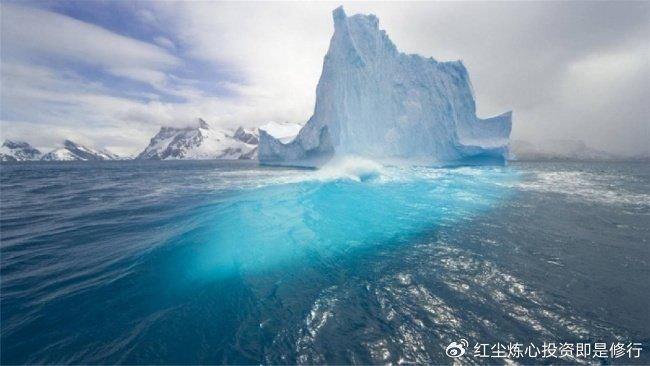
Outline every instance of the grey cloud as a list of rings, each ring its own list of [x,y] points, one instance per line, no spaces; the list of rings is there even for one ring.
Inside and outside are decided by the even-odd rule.
[[[565,138],[582,140],[593,147],[624,154],[635,154],[650,151],[649,132],[650,118],[648,109],[650,74],[648,60],[650,36],[649,2],[637,2],[437,2],[433,3],[408,3],[396,9],[390,4],[374,4],[381,24],[401,49],[444,60],[459,58],[467,65],[476,92],[479,113],[483,115],[495,114],[505,109],[514,109],[514,137],[541,143],[544,139]],[[598,67],[590,66],[590,74],[577,76],[577,69],[599,59],[610,59]],[[618,77],[608,77],[618,65]],[[599,93],[585,92],[596,88]],[[607,83],[600,82],[607,76]],[[635,62],[627,62],[631,56]]]
[[[373,12],[401,51],[431,56],[439,60],[462,59],[469,71],[477,98],[478,113],[484,117],[514,109],[513,137],[539,143],[547,139],[562,138],[582,140],[592,147],[618,153],[636,154],[650,151],[650,28],[650,2],[558,2],[344,2],[347,14]],[[133,7],[146,21],[163,24],[179,43],[180,57],[197,58],[213,63],[214,67],[226,65],[245,77],[245,82],[230,86],[239,98],[211,97],[191,88],[175,91],[189,98],[187,103],[147,103],[104,97],[93,115],[89,115],[94,102],[82,99],[64,107],[51,108],[48,98],[60,103],[64,97],[77,95],[62,70],[49,70],[58,76],[56,85],[68,94],[56,96],[56,89],[38,78],[27,78],[31,84],[18,84],[10,94],[3,94],[2,103],[23,103],[26,108],[44,108],[38,116],[46,119],[51,110],[59,114],[46,120],[51,126],[62,122],[66,128],[76,125],[96,141],[101,140],[100,125],[112,125],[117,132],[121,124],[145,143],[150,133],[163,123],[182,123],[199,115],[222,124],[259,124],[271,119],[304,122],[312,112],[316,85],[332,29],[330,11],[340,3],[232,3],[210,2],[137,2]],[[164,65],[179,61],[169,59],[162,47],[126,41],[133,52],[146,52],[152,63],[128,63],[94,52],[95,61],[121,74],[149,82],[162,88]],[[111,94],[87,81],[77,81],[78,90],[96,94]],[[3,34],[3,52],[18,50]],[[134,140],[124,138],[122,142],[125,150]],[[3,123],[3,133],[11,130],[11,124]],[[114,133],[110,145],[121,144]],[[34,92],[31,98],[14,94]],[[53,37],[69,37],[66,33],[55,33]],[[3,80],[7,77],[3,58]],[[41,88],[52,93],[35,93]]]

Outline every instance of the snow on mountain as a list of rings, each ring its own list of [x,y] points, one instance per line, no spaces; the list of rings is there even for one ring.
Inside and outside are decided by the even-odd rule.
[[[259,135],[256,129],[252,128],[247,128],[239,127],[234,133],[233,137],[238,140],[251,145],[257,145],[259,142]]]
[[[84,160],[74,154],[70,151],[64,148],[60,148],[52,151],[44,155],[41,160],[46,161],[77,161]]]
[[[19,141],[5,140],[0,149],[0,161],[23,161],[38,160],[41,156],[41,152],[37,149],[33,147],[27,142]]]
[[[240,128],[234,133],[228,130],[216,129],[211,127],[203,119],[199,119],[196,127],[179,128],[167,127],[162,127],[158,133],[151,139],[149,144],[142,153],[138,155],[137,159],[152,159],[156,160],[177,159],[190,159],[194,160],[211,159],[251,159],[256,158],[257,146],[257,134],[253,134],[251,130]]]
[[[263,129],[260,133],[259,158],[262,163],[286,165],[320,165],[334,155],[354,155],[378,159],[403,159],[434,162],[439,161],[494,160],[503,161],[506,155],[511,126],[511,112],[483,120],[476,117],[476,107],[467,71],[461,62],[439,62],[434,59],[400,53],[384,31],[378,28],[378,19],[373,15],[347,16],[340,6],[333,13],[335,29],[317,88],[317,97],[314,114],[291,143],[275,138]]]
[[[87,161],[110,160],[116,160],[120,159],[117,155],[105,150],[100,150],[87,147],[65,139],[63,147],[54,150],[44,155],[40,160],[47,161]]]

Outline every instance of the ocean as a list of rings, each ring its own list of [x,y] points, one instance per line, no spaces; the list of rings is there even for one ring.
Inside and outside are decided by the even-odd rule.
[[[647,163],[515,162],[503,167],[440,168],[383,166],[364,160],[347,160],[321,170],[262,167],[251,161],[136,161],[3,164],[0,168],[0,276],[1,364],[314,364],[459,363],[463,364],[506,363],[499,350],[520,343],[526,353],[510,360],[519,363],[557,363],[650,364],[650,169]],[[575,345],[571,354],[546,358],[540,351],[550,345]],[[448,352],[452,342],[464,349],[460,358]],[[610,347],[623,343],[624,354],[617,358]],[[590,346],[590,354],[576,354],[579,344]],[[604,344],[610,352],[597,354]]]

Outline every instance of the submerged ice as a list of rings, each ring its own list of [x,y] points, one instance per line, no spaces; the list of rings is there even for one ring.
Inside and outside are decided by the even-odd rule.
[[[413,238],[480,213],[508,195],[507,185],[518,177],[504,167],[467,167],[452,169],[443,169],[420,166],[384,166],[362,158],[340,158],[336,157],[319,170],[261,170],[267,173],[257,179],[245,171],[227,177],[234,182],[256,182],[245,189],[245,194],[234,194],[229,198],[221,200],[218,210],[210,209],[205,218],[211,224],[191,239],[204,244],[196,254],[195,265],[188,266],[188,276],[210,278],[222,274],[229,275],[234,271],[261,271],[302,262],[307,257],[317,254],[323,258],[352,255],[356,250],[364,251],[402,243],[410,243]]]
[[[268,164],[319,166],[336,155],[353,155],[382,160],[406,160],[423,163],[465,161],[502,161],[506,155],[511,126],[511,112],[487,119],[477,118],[474,98],[467,71],[461,61],[439,62],[431,58],[400,53],[384,31],[378,28],[378,19],[373,15],[347,16],[341,6],[333,11],[335,30],[325,57],[322,74],[317,87],[317,97],[314,113],[295,139],[286,143],[264,132],[260,132],[259,161]]]

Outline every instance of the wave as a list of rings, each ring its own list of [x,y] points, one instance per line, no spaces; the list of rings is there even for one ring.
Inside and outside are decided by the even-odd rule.
[[[384,172],[384,167],[380,164],[371,160],[353,156],[348,156],[346,157],[338,158],[330,162],[315,173],[315,179],[323,181],[329,181],[342,179],[346,179],[358,182],[363,182],[380,177]]]
[[[626,179],[630,181],[633,177],[622,175],[616,175],[578,171],[536,171],[530,178],[516,182],[512,187],[520,190],[562,194],[573,200],[594,202],[608,204],[617,204],[640,205],[646,206],[650,205],[650,195],[646,193],[630,191],[621,185],[627,184]]]

